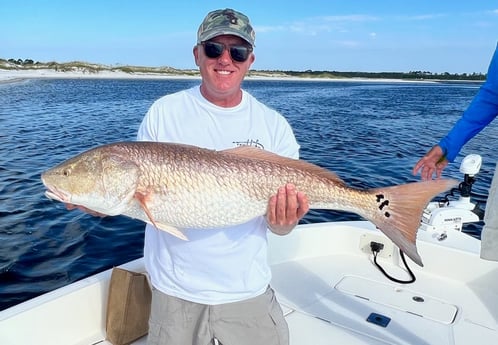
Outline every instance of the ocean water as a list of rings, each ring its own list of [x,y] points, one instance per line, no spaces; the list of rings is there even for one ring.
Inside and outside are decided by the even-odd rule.
[[[97,145],[122,140],[133,140],[141,119],[153,101],[163,95],[197,85],[199,80],[32,80],[0,85],[0,310],[103,270],[142,256],[144,223],[121,216],[101,218],[93,217],[76,210],[67,211],[63,204],[46,199],[40,177],[42,171],[78,153]],[[334,171],[350,185],[360,188],[377,187],[416,181],[420,178],[410,173],[415,162],[451,128],[478,90],[479,83],[418,83],[311,81],[263,81],[249,80],[244,83],[244,88],[265,103],[281,112],[292,125],[301,147],[301,158]],[[445,170],[445,176],[461,179],[459,163],[466,154],[477,153],[483,157],[483,165],[473,190],[473,198],[484,207],[496,160],[498,128],[492,124],[466,145],[456,161]],[[333,211],[311,211],[302,222],[361,219],[357,215]],[[472,235],[479,238],[481,223],[465,229]]]

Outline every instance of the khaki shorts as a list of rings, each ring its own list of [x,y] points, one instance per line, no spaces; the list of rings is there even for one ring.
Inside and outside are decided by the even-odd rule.
[[[280,306],[272,289],[268,288],[266,292],[260,296],[243,301],[218,305],[207,305],[195,303],[169,296],[153,288],[151,313],[149,324],[149,332],[147,340],[147,345],[204,345],[213,344],[216,338],[221,345],[289,345],[289,331]]]

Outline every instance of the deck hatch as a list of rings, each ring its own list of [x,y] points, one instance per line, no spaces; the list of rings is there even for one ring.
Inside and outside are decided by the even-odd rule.
[[[451,324],[455,319],[458,309],[455,305],[449,304],[445,302],[394,284],[389,284],[352,276],[344,276],[334,288],[343,293],[400,310],[445,324]]]

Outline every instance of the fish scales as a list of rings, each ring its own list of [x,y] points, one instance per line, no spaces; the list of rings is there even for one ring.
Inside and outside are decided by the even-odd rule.
[[[174,215],[180,212],[176,209],[188,209],[190,216],[179,219],[171,219],[164,220],[170,223],[174,223],[181,227],[209,228],[236,224],[259,215],[266,209],[267,201],[271,195],[275,193],[277,188],[288,182],[293,182],[297,185],[305,186],[306,177],[298,171],[289,171],[284,166],[272,165],[264,161],[255,161],[249,165],[246,158],[231,157],[193,149],[189,155],[184,155],[186,148],[182,148],[180,155],[177,151],[178,147],[174,146],[169,150],[158,150],[154,156],[148,156],[149,163],[142,166],[139,186],[144,189],[154,185],[162,189],[153,191],[161,202],[153,207],[156,219],[161,220],[161,215],[174,205]],[[126,151],[122,152],[129,157],[133,156]],[[146,156],[136,152],[137,157]],[[197,205],[204,205],[204,207],[192,208]],[[260,179],[263,175],[267,179]]]
[[[305,161],[285,158],[257,148],[243,147],[221,151],[216,151],[181,144],[148,142],[121,142],[100,146],[85,152],[43,173],[42,180],[47,188],[47,196],[53,199],[82,206],[99,213],[110,215],[120,214],[140,219],[183,239],[182,228],[210,229],[239,224],[265,214],[269,198],[276,193],[277,189],[287,183],[293,183],[297,190],[307,194],[311,209],[330,209],[354,212],[371,221],[378,227],[415,262],[422,264],[415,245],[416,234],[424,207],[433,197],[457,184],[454,180],[437,180],[363,190],[349,187],[334,173]]]
[[[318,191],[322,191],[323,196],[328,196],[324,192],[327,185],[325,180],[322,188],[308,188],[313,177],[304,172],[264,161],[253,161],[248,164],[248,159],[236,156],[230,157],[203,151],[200,156],[195,148],[190,155],[177,155],[174,150],[162,151],[152,159],[160,167],[161,175],[167,176],[159,181],[148,178],[141,179],[141,184],[145,189],[147,185],[164,186],[164,193],[157,193],[160,203],[152,207],[155,218],[159,221],[176,224],[180,227],[209,228],[238,224],[265,213],[269,197],[276,192],[277,188],[288,182],[294,183],[310,196],[310,200],[321,200]],[[168,205],[175,205],[174,212],[169,213],[167,219],[162,219],[161,215],[167,212]],[[148,167],[141,172],[145,178],[148,171],[155,170]],[[188,216],[181,211],[188,210]],[[194,207],[197,205],[205,205],[202,207]]]

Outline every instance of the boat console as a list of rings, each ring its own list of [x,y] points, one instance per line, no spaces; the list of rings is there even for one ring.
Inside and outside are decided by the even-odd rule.
[[[450,194],[446,195],[443,200],[430,202],[424,211],[418,235],[426,240],[432,240],[435,242],[451,242],[451,231],[462,231],[465,224],[481,222],[484,216],[484,210],[481,209],[478,203],[472,203],[471,196],[472,187],[476,179],[475,177],[480,170],[482,163],[482,159],[480,155],[474,154],[470,154],[463,159],[460,168],[460,172],[464,174],[463,180],[458,187],[452,190]],[[450,200],[450,196],[455,195],[457,192],[459,195],[458,199]],[[444,243],[452,247],[459,247],[458,244]]]

